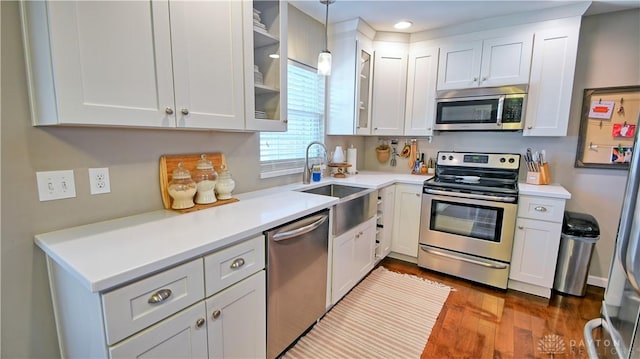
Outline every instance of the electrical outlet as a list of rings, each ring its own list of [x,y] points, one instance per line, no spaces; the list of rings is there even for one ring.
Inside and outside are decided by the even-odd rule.
[[[89,172],[90,192],[92,195],[99,194],[110,193],[110,185],[109,172],[108,168],[89,168],[88,171]]]
[[[75,183],[73,170],[63,170],[61,171],[48,171],[36,172],[39,197],[39,201],[47,201],[68,198],[72,198],[76,197]]]

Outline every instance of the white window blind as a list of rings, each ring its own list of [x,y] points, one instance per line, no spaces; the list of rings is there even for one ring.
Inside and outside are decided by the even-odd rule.
[[[325,78],[318,75],[315,69],[289,60],[287,77],[288,87],[287,132],[260,132],[260,156],[261,178],[266,178],[303,172],[306,148],[311,141],[319,141],[324,142],[324,114]],[[312,146],[309,153],[310,163],[318,163],[324,158],[325,154],[320,146]]]

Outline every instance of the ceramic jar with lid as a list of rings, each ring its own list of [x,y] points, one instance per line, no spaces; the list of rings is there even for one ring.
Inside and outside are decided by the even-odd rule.
[[[213,166],[212,162],[207,159],[206,155],[202,154],[201,159],[197,162],[196,169],[194,173],[194,179],[196,183],[197,190],[195,199],[195,203],[202,204],[206,204],[215,203],[217,200],[214,191],[217,181],[218,175]]]
[[[235,182],[232,178],[225,165],[221,166],[221,172],[218,178],[215,189],[217,193],[219,199],[223,200],[231,198],[231,194],[235,186]]]
[[[180,162],[172,174],[172,179],[168,187],[168,191],[173,200],[172,207],[174,209],[184,209],[193,207],[195,204],[193,200],[194,196],[196,193],[196,184],[191,177],[189,170],[183,167],[183,164]]]

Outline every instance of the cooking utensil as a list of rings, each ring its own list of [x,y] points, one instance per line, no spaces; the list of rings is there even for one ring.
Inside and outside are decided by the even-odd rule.
[[[406,141],[405,144],[400,154],[400,156],[404,158],[408,158],[409,157],[411,152],[411,148],[409,144]]]
[[[409,168],[413,169],[414,168],[417,157],[417,140],[411,140],[410,154],[409,157]]]

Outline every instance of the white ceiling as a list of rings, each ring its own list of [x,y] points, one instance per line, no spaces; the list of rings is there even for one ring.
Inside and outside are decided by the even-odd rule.
[[[461,23],[516,13],[539,10],[582,2],[575,0],[564,1],[556,0],[551,1],[535,0],[499,0],[495,1],[469,0],[415,0],[411,1],[375,0],[336,0],[329,8],[329,24],[359,17],[363,19],[377,31],[383,31],[406,32],[410,33],[439,28]],[[622,10],[640,7],[640,0],[608,0],[606,1],[594,1],[586,14],[592,14]],[[318,0],[290,0],[291,4],[324,24],[326,7]],[[407,20],[412,21],[414,25],[409,29],[400,31],[393,28],[393,24],[400,20]]]

